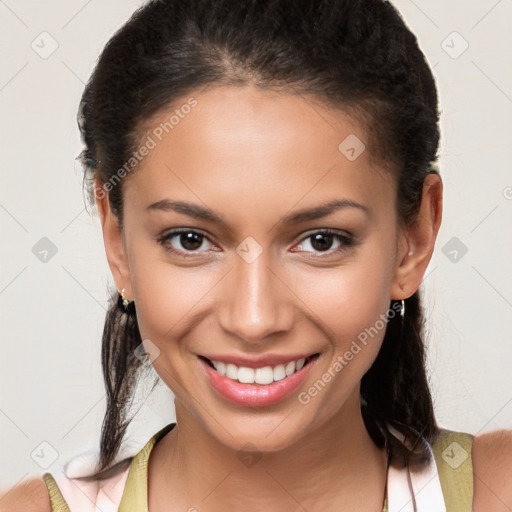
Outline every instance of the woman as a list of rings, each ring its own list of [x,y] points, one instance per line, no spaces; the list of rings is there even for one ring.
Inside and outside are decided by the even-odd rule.
[[[442,429],[436,422],[425,369],[420,286],[433,252],[442,214],[442,181],[436,167],[439,136],[437,95],[434,80],[414,37],[391,4],[378,0],[298,0],[294,1],[166,0],[148,2],[110,39],[84,92],[79,120],[85,146],[82,156],[91,198],[99,210],[108,261],[119,293],[112,298],[103,335],[103,367],[108,401],[102,432],[100,460],[95,474],[80,479],[47,473],[11,495],[11,510],[104,511],[336,510],[502,511],[512,509],[512,438],[505,430],[479,436]],[[152,367],[175,395],[176,421],[153,435],[135,458],[116,459],[129,421],[129,405],[139,373]]]

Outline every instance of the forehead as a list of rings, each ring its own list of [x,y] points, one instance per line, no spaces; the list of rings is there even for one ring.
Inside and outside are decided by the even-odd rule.
[[[368,204],[375,210],[390,207],[394,200],[394,188],[390,175],[374,164],[365,128],[341,110],[333,110],[306,96],[260,89],[249,86],[239,87],[218,87],[197,92],[183,98],[145,124],[145,132],[141,140],[152,147],[124,186],[125,203],[142,208],[160,199],[169,198],[202,202],[212,209],[225,211],[230,207],[261,208],[260,215],[269,215],[299,207],[315,206],[321,201],[344,198]]]

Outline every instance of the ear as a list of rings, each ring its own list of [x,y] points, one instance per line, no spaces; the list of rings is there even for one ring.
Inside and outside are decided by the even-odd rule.
[[[124,296],[129,299],[133,298],[128,261],[123,233],[118,219],[111,210],[108,193],[97,176],[94,179],[94,190],[95,200],[101,223],[107,259],[118,291],[120,292],[125,289]]]
[[[424,181],[420,209],[416,219],[400,233],[398,246],[397,265],[391,287],[391,298],[397,300],[404,299],[413,295],[420,286],[432,255],[442,218],[442,208],[443,186],[441,177],[437,174],[432,173],[427,175]]]

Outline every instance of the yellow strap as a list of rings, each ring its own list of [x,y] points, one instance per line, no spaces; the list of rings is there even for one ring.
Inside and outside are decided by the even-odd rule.
[[[43,477],[49,492],[52,512],[71,512],[68,505],[64,499],[62,495],[54,478],[51,473],[44,473]]]
[[[147,470],[149,455],[153,447],[160,439],[176,425],[176,423],[170,423],[164,427],[153,436],[133,459],[131,463],[127,480],[118,511],[121,512],[147,512]],[[45,473],[43,477],[49,493],[52,512],[71,512],[69,506],[62,495],[57,483],[55,479],[51,473]]]
[[[432,444],[432,448],[437,467],[447,512],[473,512],[473,469],[471,452],[474,436],[467,433],[443,429]]]
[[[148,500],[148,490],[147,486],[148,474],[147,475],[149,456],[151,451],[158,441],[173,428],[177,424],[174,422],[167,425],[155,434],[150,439],[134,458],[131,463],[127,479],[119,507],[117,512],[148,512],[147,506]]]

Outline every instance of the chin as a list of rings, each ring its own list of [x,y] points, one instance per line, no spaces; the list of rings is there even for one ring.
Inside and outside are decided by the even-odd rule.
[[[241,422],[224,420],[222,426],[216,425],[212,425],[213,431],[211,432],[217,439],[221,443],[235,451],[279,452],[290,448],[302,439],[305,434],[303,422],[292,421],[291,419],[275,418],[265,418],[254,418]]]

